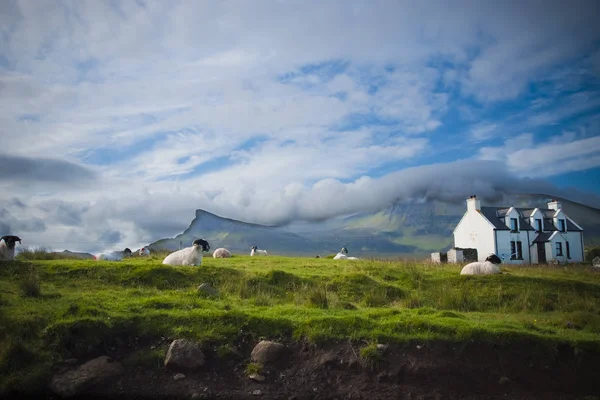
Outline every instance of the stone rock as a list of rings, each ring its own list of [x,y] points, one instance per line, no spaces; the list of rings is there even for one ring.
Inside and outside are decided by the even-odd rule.
[[[265,381],[266,378],[264,376],[255,373],[248,376],[249,379],[259,382],[261,382]]]
[[[194,369],[204,365],[204,355],[200,347],[196,343],[183,339],[177,339],[172,342],[169,348],[166,356],[164,362],[165,367],[175,369]]]
[[[382,344],[377,344],[376,346],[379,351],[384,352],[388,349],[388,345]]]
[[[511,383],[511,380],[507,377],[504,376],[500,378],[498,383],[501,385],[505,385]]]
[[[257,344],[254,348],[251,353],[251,358],[252,362],[260,363],[264,365],[278,360],[284,352],[285,346],[279,343],[268,341],[263,340]]]
[[[204,294],[210,297],[219,297],[219,291],[208,283],[203,283],[197,288],[197,292],[200,294]]]
[[[600,268],[600,256],[595,257],[592,261],[592,263],[593,267],[598,268]]]
[[[67,359],[62,362],[66,365],[74,365],[78,363],[78,359],[74,358],[69,358],[71,359]]]
[[[56,375],[51,379],[50,385],[50,389],[57,394],[64,398],[74,396],[82,393],[89,386],[100,382],[106,379],[122,374],[124,370],[121,364],[106,356],[101,356],[85,363],[76,369],[67,371]]]
[[[252,393],[253,395],[258,396],[262,394],[261,390],[254,390]]]
[[[177,381],[178,380],[184,379],[186,377],[185,375],[181,373],[178,373],[172,378]]]

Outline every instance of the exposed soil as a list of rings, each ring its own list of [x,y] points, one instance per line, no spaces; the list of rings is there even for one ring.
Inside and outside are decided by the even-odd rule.
[[[179,380],[172,379],[177,372],[159,368],[154,369],[126,368],[125,374],[109,382],[91,388],[77,399],[111,398],[120,399],[206,399],[210,398],[231,399],[455,399],[593,399],[600,394],[600,353],[576,351],[566,346],[551,350],[528,343],[504,346],[472,343],[456,345],[441,343],[412,344],[399,347],[390,346],[382,353],[380,361],[374,365],[360,358],[359,347],[348,343],[317,347],[313,345],[295,343],[287,345],[286,353],[277,364],[263,368],[261,373],[266,379],[262,382],[256,382],[248,378],[245,371],[252,346],[244,346],[240,353],[227,359],[218,359],[214,353],[206,350],[206,365],[197,371],[183,371],[186,377]],[[46,398],[59,399],[56,395],[47,393]]]

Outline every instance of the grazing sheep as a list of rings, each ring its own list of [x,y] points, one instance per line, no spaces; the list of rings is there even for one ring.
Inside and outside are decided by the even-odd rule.
[[[213,258],[230,258],[231,256],[231,254],[227,249],[223,248],[217,248],[213,253]]]
[[[139,250],[139,256],[146,256],[150,255],[150,250],[144,247]]]
[[[122,251],[116,251],[108,253],[102,253],[98,254],[93,258],[96,260],[117,261],[121,261],[125,257],[129,257],[132,255],[132,251],[128,248],[126,248]]]
[[[251,251],[250,255],[253,256],[257,255],[258,256],[267,256],[268,254],[266,250],[259,250],[257,246],[253,246],[251,249]]]
[[[179,265],[192,266],[198,266],[202,264],[202,252],[210,250],[210,246],[208,242],[202,239],[197,239],[193,241],[193,245],[189,247],[176,251],[170,254],[163,260],[162,264],[177,266]]]
[[[9,261],[14,260],[15,256],[15,245],[17,241],[21,244],[21,240],[18,236],[10,235],[0,237],[0,261]]]
[[[463,275],[478,275],[497,274],[501,274],[500,268],[498,266],[502,261],[498,256],[494,254],[490,254],[483,262],[473,262],[463,267],[460,274]]]

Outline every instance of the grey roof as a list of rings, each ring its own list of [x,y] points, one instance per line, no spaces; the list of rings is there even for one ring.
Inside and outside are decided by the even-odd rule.
[[[500,230],[510,230],[510,228],[505,224],[501,218],[504,218],[509,208],[499,207],[481,207],[481,211],[484,216],[494,225],[495,229]],[[526,220],[519,216],[519,224],[520,230],[534,230]]]
[[[556,211],[551,209],[540,209],[540,210],[544,215],[545,218],[553,218],[556,213]]]
[[[553,233],[554,232],[541,232],[543,233],[539,233],[535,238],[532,243],[539,243],[548,242],[550,237]]]
[[[531,209],[517,208],[517,209],[521,214],[524,218],[529,218],[533,212],[534,210],[535,209]]]
[[[497,215],[498,207],[481,207],[481,212],[485,217],[486,219],[492,223],[497,230],[510,230],[499,218]]]
[[[554,226],[553,221],[553,219],[549,218],[544,218],[544,224],[543,226],[545,231],[557,231],[558,229]]]
[[[566,219],[566,225],[567,231],[582,231],[584,230],[577,227],[577,226],[572,223],[569,219]]]
[[[511,230],[503,221],[510,207],[481,207],[481,212],[485,217],[489,221],[493,224],[496,230]],[[521,231],[535,231],[535,228],[530,225],[527,219],[531,216],[535,208],[516,208],[519,214],[519,226]],[[555,210],[544,208],[538,208],[544,214],[544,222],[543,226],[545,231],[553,232],[558,230],[553,221],[553,217],[556,212]],[[566,218],[566,227],[567,231],[583,231]]]

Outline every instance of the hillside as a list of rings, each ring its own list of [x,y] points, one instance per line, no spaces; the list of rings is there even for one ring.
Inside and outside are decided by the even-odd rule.
[[[325,251],[325,247],[304,237],[280,228],[242,222],[227,218],[223,218],[203,210],[196,210],[196,216],[185,231],[181,234],[169,239],[161,239],[147,246],[151,251],[170,250],[178,250],[181,241],[183,247],[190,246],[194,239],[203,238],[209,242],[212,250],[221,247],[225,247],[234,253],[250,253],[251,246],[268,249],[272,254],[303,255]]]
[[[414,204],[395,204],[388,208],[374,212],[339,217],[318,223],[296,222],[284,227],[271,227],[223,218],[203,210],[196,210],[196,217],[182,234],[170,239],[162,239],[149,245],[151,249],[178,250],[180,240],[185,248],[196,238],[201,237],[210,241],[212,248],[225,247],[236,253],[247,253],[252,245],[267,249],[274,254],[287,255],[323,255],[335,253],[344,245],[352,255],[361,256],[425,258],[433,251],[447,250],[453,243],[453,230],[465,211],[465,203],[452,204],[435,201]],[[584,228],[584,240],[586,244],[600,244],[600,210],[565,199],[557,198],[562,202],[565,212]],[[487,205],[513,205],[519,207],[544,207],[549,195],[515,195]]]
[[[208,395],[204,398],[247,399],[316,398],[320,398],[443,399],[518,399],[581,399],[600,392],[597,368],[600,357],[600,276],[592,267],[502,266],[504,274],[491,276],[460,276],[460,265],[436,266],[404,262],[335,260],[279,257],[256,258],[244,255],[226,259],[205,258],[202,267],[173,267],[160,264],[164,254],[116,262],[85,260],[26,260],[4,263],[0,271],[0,398],[58,398],[47,388],[52,376],[104,355],[124,367],[120,376],[86,389],[77,398],[99,398],[142,399],[191,399],[194,392]],[[174,339],[189,339],[200,345],[205,363],[199,370],[183,370],[185,379],[173,379],[178,371],[163,367],[167,350]],[[263,365],[251,361],[252,348],[263,339],[284,343],[287,354],[279,362]],[[196,289],[205,282],[217,291],[212,294]],[[262,380],[248,377],[258,372]]]

